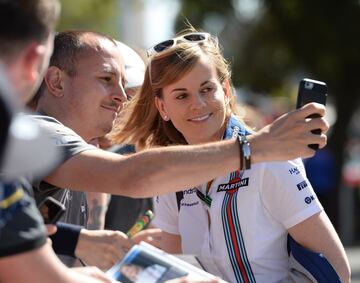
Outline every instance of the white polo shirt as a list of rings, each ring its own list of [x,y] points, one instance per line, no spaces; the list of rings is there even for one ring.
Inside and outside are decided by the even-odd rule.
[[[180,235],[182,239],[182,247],[183,253],[197,255],[208,271],[230,282],[256,282],[261,283],[288,282],[287,229],[303,221],[322,210],[321,206],[305,174],[305,170],[301,159],[287,162],[272,162],[256,164],[249,170],[244,171],[242,175],[234,172],[225,176],[216,178],[212,183],[209,195],[212,199],[211,207],[206,206],[196,194],[196,188],[184,190],[184,197],[181,201],[179,212],[175,193],[160,196],[155,199],[155,225],[166,232]],[[206,184],[197,187],[205,194]]]

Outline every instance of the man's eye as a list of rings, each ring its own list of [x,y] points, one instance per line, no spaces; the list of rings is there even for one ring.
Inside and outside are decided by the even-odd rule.
[[[101,79],[107,82],[110,82],[111,81],[111,77],[101,77]]]

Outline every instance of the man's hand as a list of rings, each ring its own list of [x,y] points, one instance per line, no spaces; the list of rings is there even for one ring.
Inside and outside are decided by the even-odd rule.
[[[170,280],[169,280],[164,283],[216,283],[225,282],[218,279],[193,279],[189,276],[185,276],[187,277],[183,277]]]
[[[75,251],[75,255],[88,265],[96,266],[103,270],[106,270],[113,266],[116,262],[123,258],[126,253],[134,244],[125,234],[119,231],[99,230],[92,230],[82,229],[80,233],[79,239]]]
[[[93,279],[98,279],[97,283],[98,282],[109,283],[113,283],[117,282],[117,281],[110,279],[106,274],[102,272],[99,268],[91,266],[92,267],[79,267],[71,268],[71,270],[81,274],[85,275],[89,277],[88,280]]]
[[[47,235],[50,236],[56,233],[57,232],[57,228],[56,225],[52,224],[46,224],[45,226],[47,231]],[[52,242],[50,238],[48,236],[47,241],[47,243],[51,246],[52,246]]]
[[[158,228],[150,228],[141,231],[133,236],[132,239],[136,244],[138,244],[142,241],[146,242],[158,248],[161,248],[161,242],[162,234],[162,230]]]
[[[56,233],[57,232],[57,228],[56,225],[52,224],[46,224],[45,226],[47,231],[47,235],[50,236]]]
[[[290,160],[299,157],[312,157],[316,151],[308,147],[309,144],[319,144],[319,148],[323,148],[327,142],[327,137],[325,134],[329,128],[329,123],[324,119],[325,111],[325,106],[317,103],[309,103],[301,108],[285,114],[275,120],[272,124],[268,125],[249,137],[253,154],[252,158],[254,162],[261,161],[261,162]],[[321,129],[322,134],[318,135],[310,132],[315,129]],[[319,114],[321,118],[306,118],[312,114]]]

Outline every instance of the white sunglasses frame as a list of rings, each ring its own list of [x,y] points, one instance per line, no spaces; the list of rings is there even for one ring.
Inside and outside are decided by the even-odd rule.
[[[210,34],[205,32],[190,32],[192,33],[187,33],[171,39],[165,40],[154,45],[150,48],[147,51],[147,55],[148,57],[152,57],[154,55],[159,54],[177,45],[178,41],[181,40],[185,42],[192,43],[198,43],[207,41],[210,37]],[[157,51],[156,48],[157,47],[165,42],[170,41],[172,40],[173,42],[171,45],[167,46],[162,50],[161,51]],[[190,40],[185,37],[189,36],[191,35],[200,35],[204,36],[204,38],[200,40]]]

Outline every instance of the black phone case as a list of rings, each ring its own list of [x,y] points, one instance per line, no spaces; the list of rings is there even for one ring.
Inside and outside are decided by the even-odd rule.
[[[47,197],[39,204],[38,208],[43,217],[45,225],[46,224],[55,224],[65,212],[66,210],[65,206],[55,199],[51,197]]]
[[[326,83],[310,79],[303,79],[300,81],[296,107],[296,108],[300,108],[307,103],[314,102],[326,105],[327,93],[328,91]],[[319,147],[319,144],[309,144],[308,146],[316,151]],[[317,134],[321,134],[321,129],[316,129],[311,132]],[[317,114],[313,114],[307,118],[316,118],[320,116]]]

